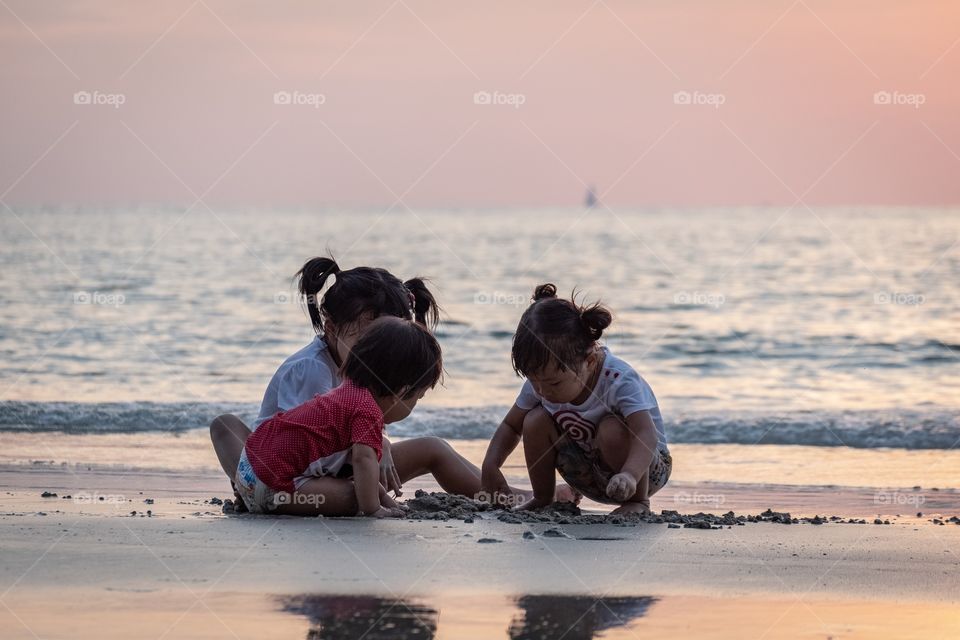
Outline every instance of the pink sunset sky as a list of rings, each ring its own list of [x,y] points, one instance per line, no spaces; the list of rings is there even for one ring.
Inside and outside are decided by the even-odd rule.
[[[206,202],[258,206],[378,206],[399,199],[416,206],[579,205],[590,182],[607,203],[625,206],[783,204],[956,204],[960,199],[960,6],[955,0],[798,0],[622,2],[618,0],[460,3],[407,0],[367,2],[227,2],[214,0],[143,2],[0,0],[2,153],[0,165],[0,200],[11,205],[57,203]]]

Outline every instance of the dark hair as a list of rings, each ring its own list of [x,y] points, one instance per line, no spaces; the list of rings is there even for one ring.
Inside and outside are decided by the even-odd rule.
[[[440,346],[433,334],[421,324],[409,320],[390,317],[382,317],[373,321],[352,348],[341,369],[341,375],[378,396],[395,395],[409,397],[423,390],[434,387],[442,376],[442,356]]]
[[[312,325],[319,335],[324,331],[322,310],[337,325],[352,323],[366,316],[373,318],[385,315],[414,320],[434,328],[439,320],[439,305],[421,277],[412,278],[405,283],[383,268],[359,267],[342,271],[333,258],[316,257],[307,261],[294,277],[298,279],[299,292],[306,302]],[[335,276],[335,282],[320,296],[330,276]]]
[[[612,313],[599,303],[581,305],[575,302],[575,292],[569,300],[558,298],[556,286],[550,282],[538,286],[535,290],[532,304],[524,311],[513,339],[512,358],[513,366],[518,375],[526,375],[541,372],[553,361],[562,370],[578,368],[588,356],[605,329],[612,323]]]

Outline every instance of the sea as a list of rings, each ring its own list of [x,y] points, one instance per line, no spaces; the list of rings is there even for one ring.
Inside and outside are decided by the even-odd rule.
[[[657,393],[670,444],[738,445],[738,450],[772,451],[766,446],[950,452],[960,444],[960,210],[954,208],[880,207],[576,208],[441,209],[220,207],[135,204],[110,206],[17,206],[0,217],[0,439],[31,435],[52,443],[67,435],[201,434],[214,416],[227,411],[252,421],[268,381],[282,360],[312,340],[313,332],[292,276],[310,256],[333,255],[344,269],[362,265],[384,267],[400,277],[426,276],[444,312],[437,334],[444,350],[444,383],[428,394],[410,418],[389,428],[393,436],[439,435],[452,441],[488,439],[524,382],[511,370],[511,336],[536,284],[554,282],[562,294],[607,304],[615,318],[601,342],[639,371]]]

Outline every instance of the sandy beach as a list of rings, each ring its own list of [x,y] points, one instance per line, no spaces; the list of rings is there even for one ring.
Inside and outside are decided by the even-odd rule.
[[[471,522],[225,516],[218,499],[229,497],[215,472],[186,474],[6,467],[0,474],[5,489],[0,526],[3,551],[0,622],[8,638],[64,638],[90,634],[105,638],[280,637],[417,637],[458,638],[525,637],[633,637],[664,632],[701,637],[838,638],[954,637],[959,633],[960,525],[932,523],[933,513],[886,515],[891,524],[794,524],[754,523],[710,530],[673,528],[666,524],[568,525],[502,522],[485,512]],[[727,485],[728,504],[704,512],[758,513],[750,508],[761,499],[776,507],[792,503],[794,515],[814,515],[808,505],[818,503],[848,517],[839,507],[861,504],[854,489],[840,490],[833,496],[786,488],[757,493]],[[698,490],[681,484],[654,501],[654,509],[674,508],[677,492]],[[943,518],[957,506],[953,492],[945,493]],[[405,487],[407,498],[431,485],[422,480]]]

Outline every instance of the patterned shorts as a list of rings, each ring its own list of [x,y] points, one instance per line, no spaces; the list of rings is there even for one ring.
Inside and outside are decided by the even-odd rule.
[[[279,497],[289,494],[280,494],[261,481],[256,475],[249,461],[245,447],[241,455],[235,479],[235,487],[236,491],[243,501],[250,513],[257,514],[269,513],[277,509],[284,501]]]
[[[560,474],[569,485],[591,500],[606,504],[622,504],[607,497],[606,488],[610,480],[618,472],[611,470],[601,458],[599,450],[588,451],[562,434],[556,442],[557,456],[556,466]],[[663,449],[658,449],[647,473],[648,497],[667,484],[672,470],[672,458],[669,452]]]

